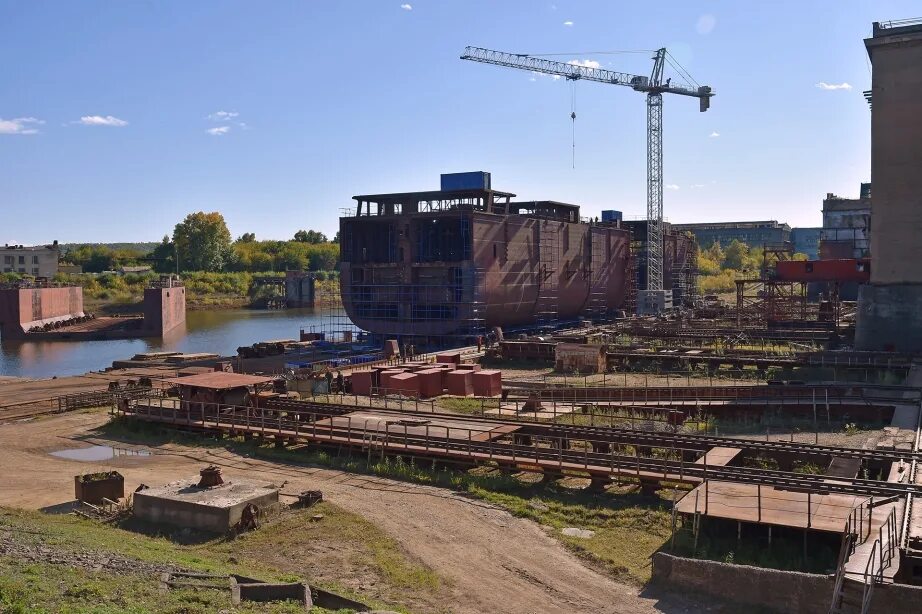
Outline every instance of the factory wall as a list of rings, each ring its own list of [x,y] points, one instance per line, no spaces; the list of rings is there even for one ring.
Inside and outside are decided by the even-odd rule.
[[[873,105],[871,125],[872,133],[872,182],[873,186],[871,235],[872,253],[872,283],[922,283],[922,242],[918,239],[922,226],[922,97],[922,26],[907,29],[899,28],[875,32],[875,37],[866,41],[873,64],[872,89]]]

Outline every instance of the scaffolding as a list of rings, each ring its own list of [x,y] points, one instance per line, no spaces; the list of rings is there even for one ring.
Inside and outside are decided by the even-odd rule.
[[[539,219],[539,254],[537,276],[537,288],[536,315],[539,328],[554,328],[559,318],[559,287],[560,283],[559,266],[560,251],[559,246],[560,223],[556,221],[547,219]]]
[[[808,321],[807,283],[800,281],[787,281],[764,279],[740,279],[736,282],[736,306],[737,326],[741,326],[745,323],[760,322],[770,323],[781,322]]]
[[[697,261],[697,245],[693,237],[687,234],[679,233],[676,238],[676,250],[671,269],[671,273],[673,297],[673,304],[688,307],[693,307],[697,299],[697,278],[698,274]]]
[[[590,264],[588,272],[589,292],[589,303],[587,313],[592,319],[601,319],[606,316],[609,310],[608,299],[608,286],[611,280],[610,272],[606,274],[611,258],[611,237],[605,230],[596,226],[592,226],[588,234],[590,255]]]

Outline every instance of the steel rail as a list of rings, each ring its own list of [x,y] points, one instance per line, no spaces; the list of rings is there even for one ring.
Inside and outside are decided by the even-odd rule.
[[[398,454],[444,457],[471,462],[492,460],[504,465],[525,466],[533,464],[544,470],[575,470],[597,475],[611,475],[634,472],[639,478],[644,471],[648,480],[683,482],[713,480],[764,485],[820,494],[847,494],[871,496],[902,496],[922,493],[922,485],[853,478],[831,478],[825,475],[805,474],[749,467],[709,466],[705,464],[672,459],[619,454],[612,448],[607,452],[565,449],[561,444],[555,447],[540,447],[536,437],[533,445],[516,443],[514,431],[503,436],[513,438],[512,442],[496,439],[476,441],[468,427],[432,426],[438,432],[445,431],[445,436],[416,435],[408,433],[406,425],[402,434],[397,427],[383,431],[374,428],[373,434],[379,439],[378,446]],[[181,411],[183,416],[165,417],[162,413],[138,412],[136,404],[134,414],[142,419],[211,431],[276,435],[283,438],[360,447],[367,447],[368,422],[381,423],[377,420],[358,422],[354,428],[350,419],[347,425],[323,425],[281,416],[260,416],[263,425],[256,425],[257,417],[238,414],[232,411]],[[468,432],[467,440],[450,437],[450,431]],[[682,448],[675,448],[674,452],[682,452]]]

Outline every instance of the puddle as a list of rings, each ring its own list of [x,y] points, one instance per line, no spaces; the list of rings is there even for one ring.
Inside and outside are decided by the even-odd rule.
[[[72,460],[83,461],[100,461],[109,460],[123,456],[150,456],[151,452],[144,450],[139,450],[119,448],[109,446],[96,445],[86,448],[76,448],[59,450],[49,453],[53,456]]]

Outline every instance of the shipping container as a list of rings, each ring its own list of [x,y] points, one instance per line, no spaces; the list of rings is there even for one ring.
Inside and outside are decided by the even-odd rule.
[[[441,190],[445,191],[468,190],[472,189],[481,190],[487,190],[491,189],[491,176],[489,172],[479,171],[473,172],[451,173],[441,174]]]

